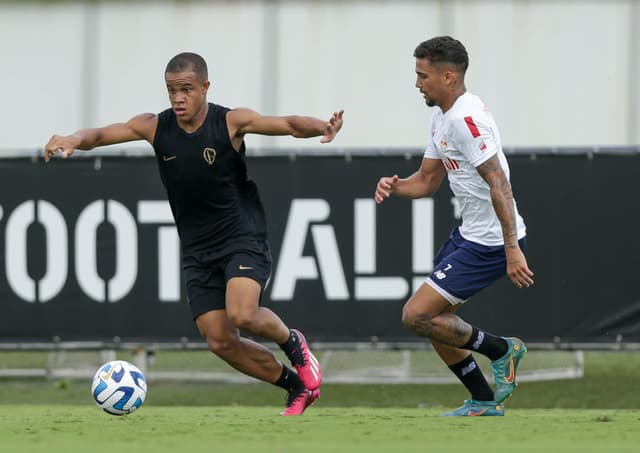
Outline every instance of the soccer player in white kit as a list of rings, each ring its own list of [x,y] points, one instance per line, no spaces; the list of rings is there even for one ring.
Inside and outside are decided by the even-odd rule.
[[[468,65],[468,55],[462,43],[448,36],[439,36],[421,43],[415,48],[417,86],[429,107],[436,107],[431,119],[429,139],[421,166],[414,174],[402,179],[396,175],[379,179],[374,198],[379,205],[391,194],[406,198],[428,197],[435,193],[447,174],[452,191],[461,205],[462,225],[455,228],[434,259],[434,270],[403,308],[402,319],[405,326],[417,335],[429,338],[437,353],[472,395],[462,406],[443,416],[504,416],[504,402],[515,389],[517,367],[527,348],[520,339],[496,336],[470,325],[453,313],[470,297],[506,274],[517,287],[524,288],[533,284],[533,273],[529,268],[524,254],[526,227],[518,212],[509,181],[509,168],[501,146],[499,133],[491,114],[478,97],[466,91],[464,78]],[[488,384],[470,352],[475,351],[490,358],[495,382],[495,392]]]

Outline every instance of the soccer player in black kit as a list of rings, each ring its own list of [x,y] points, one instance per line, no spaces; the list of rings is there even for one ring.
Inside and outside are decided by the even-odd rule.
[[[209,84],[206,61],[196,53],[181,53],[170,60],[164,72],[171,108],[158,114],[146,113],[135,116],[125,123],[117,123],[105,127],[80,130],[68,136],[53,135],[45,147],[44,156],[47,162],[52,156],[70,157],[76,149],[89,150],[95,147],[145,139],[153,146],[162,181],[165,187],[181,241],[184,271],[190,309],[198,329],[212,352],[243,373],[285,389],[288,393],[287,404],[281,415],[299,415],[318,398],[322,375],[320,364],[311,352],[301,332],[288,328],[276,314],[258,304],[271,272],[271,256],[267,240],[265,216],[256,186],[247,176],[244,136],[248,134],[285,135],[301,138],[321,136],[321,143],[330,143],[343,125],[343,111],[336,111],[328,121],[302,116],[263,116],[247,108],[229,109],[206,101]],[[277,342],[296,369],[295,373],[278,360],[267,347],[239,335],[239,330]]]

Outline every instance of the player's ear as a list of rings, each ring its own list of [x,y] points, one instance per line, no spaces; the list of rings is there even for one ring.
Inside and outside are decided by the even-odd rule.
[[[444,77],[445,82],[449,85],[453,83],[457,78],[458,76],[456,72],[451,70],[445,70],[443,75]]]

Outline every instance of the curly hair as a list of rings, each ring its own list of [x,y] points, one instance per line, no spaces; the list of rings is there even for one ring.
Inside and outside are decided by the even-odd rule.
[[[459,41],[449,36],[439,36],[430,39],[419,44],[414,51],[414,57],[419,59],[426,58],[433,64],[442,63],[448,63],[454,65],[460,73],[464,74],[468,68],[469,62],[469,58],[466,50],[463,44]]]
[[[165,73],[174,73],[192,70],[199,80],[208,80],[208,71],[206,62],[200,55],[189,52],[184,52],[173,57],[168,63],[166,67]]]

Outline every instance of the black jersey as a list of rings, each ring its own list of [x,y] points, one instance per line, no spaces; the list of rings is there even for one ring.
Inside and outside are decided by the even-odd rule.
[[[184,255],[205,252],[218,256],[226,255],[232,251],[255,247],[256,241],[266,240],[266,225],[264,212],[256,186],[248,177],[245,159],[245,144],[238,152],[232,146],[226,122],[226,114],[230,109],[209,102],[207,116],[202,126],[195,132],[189,133],[180,128],[173,110],[167,109],[158,115],[158,125],[153,144],[162,181],[166,189],[169,201],[181,241]]]

